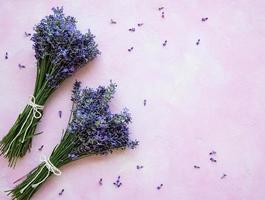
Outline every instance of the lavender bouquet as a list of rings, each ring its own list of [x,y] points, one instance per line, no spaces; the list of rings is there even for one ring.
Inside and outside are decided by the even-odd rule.
[[[128,125],[131,121],[131,118],[126,108],[120,114],[112,114],[109,109],[109,103],[115,93],[116,85],[112,81],[108,87],[103,87],[101,86],[94,90],[89,88],[81,89],[80,82],[76,82],[73,89],[72,98],[73,106],[67,129],[59,145],[55,147],[49,158],[41,157],[42,163],[33,170],[26,176],[27,178],[13,189],[9,191],[9,195],[11,195],[13,200],[29,200],[33,195],[45,181],[49,176],[53,174],[58,176],[62,173],[59,169],[61,166],[84,157],[94,155],[104,155],[110,153],[116,149],[124,149],[128,147],[133,149],[139,142],[135,140],[130,140],[129,135]]]
[[[42,112],[45,103],[49,97],[64,80],[80,68],[84,66],[84,64],[92,60],[100,53],[94,40],[94,36],[89,31],[85,34],[83,34],[76,28],[76,21],[74,17],[64,15],[63,8],[57,8],[52,9],[54,15],[47,16],[43,19],[34,28],[35,32],[31,38],[35,52],[35,56],[37,60],[37,74],[34,92],[30,99],[28,104],[19,116],[13,126],[0,143],[0,151],[9,159],[9,166],[15,166],[17,159],[24,156],[31,146],[33,136],[37,125],[42,116]]]

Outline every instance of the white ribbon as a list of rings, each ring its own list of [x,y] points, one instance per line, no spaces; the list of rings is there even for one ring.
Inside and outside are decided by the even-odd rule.
[[[29,113],[26,119],[20,129],[19,133],[13,139],[9,145],[9,146],[5,154],[6,155],[10,149],[11,147],[11,146],[18,136],[21,135],[21,132],[24,127],[26,124],[31,114],[32,111],[33,113],[33,115],[31,119],[30,123],[27,128],[25,132],[24,133],[23,137],[21,141],[21,143],[24,143],[26,135],[26,134],[28,130],[32,124],[34,118],[37,119],[41,118],[42,117],[42,113],[39,111],[44,109],[44,106],[39,105],[34,102],[36,102],[36,98],[34,96],[30,95],[30,97],[28,105],[31,106],[30,112]]]
[[[47,159],[45,155],[43,155],[40,157],[40,161],[45,163],[44,164],[43,166],[33,179],[23,188],[20,191],[21,195],[25,190],[26,188],[27,190],[27,187],[31,185],[32,188],[36,188],[37,187],[46,180],[49,176],[51,172],[55,175],[57,176],[61,176],[62,172],[56,167],[53,164],[48,157]],[[36,179],[45,167],[48,169],[48,172],[45,178],[41,181],[37,183],[33,184],[32,184]]]

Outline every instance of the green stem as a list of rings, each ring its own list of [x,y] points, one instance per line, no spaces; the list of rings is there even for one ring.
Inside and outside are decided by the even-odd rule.
[[[26,153],[31,147],[32,143],[32,139],[34,135],[37,125],[41,118],[37,119],[33,116],[34,114],[31,106],[27,105],[22,112],[18,117],[16,121],[5,137],[1,140],[0,145],[0,150],[2,155],[3,153],[5,157],[8,158],[10,168],[11,167],[15,167],[17,161],[19,157],[23,157]],[[48,61],[48,57],[38,61],[37,64],[37,74],[35,83],[35,87],[33,96],[35,97],[35,103],[38,105],[44,105],[47,100],[52,93],[55,89],[50,87],[48,82],[46,79],[46,74],[50,72],[52,76],[56,73],[55,68],[50,65],[52,64]],[[24,143],[22,141],[25,136]],[[43,113],[40,109],[41,114]]]

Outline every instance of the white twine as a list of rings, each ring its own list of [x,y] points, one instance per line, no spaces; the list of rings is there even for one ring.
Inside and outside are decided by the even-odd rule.
[[[56,167],[53,164],[48,157],[47,159],[45,155],[43,155],[40,157],[40,161],[45,163],[44,164],[43,166],[33,179],[23,188],[20,191],[21,194],[31,185],[32,188],[36,188],[37,187],[46,180],[49,176],[51,172],[55,175],[57,176],[61,176],[62,172]],[[45,167],[48,169],[48,172],[45,178],[39,182],[34,184],[32,184],[40,174]]]
[[[13,139],[9,145],[9,146],[5,154],[7,154],[11,147],[11,146],[18,136],[21,135],[21,132],[25,125],[26,125],[27,121],[29,118],[32,112],[33,112],[33,114],[30,123],[26,129],[26,131],[24,133],[23,137],[21,141],[21,143],[24,143],[26,135],[27,132],[31,125],[32,125],[34,117],[36,119],[38,119],[42,117],[42,113],[39,111],[44,109],[44,106],[36,104],[36,98],[34,96],[30,95],[30,97],[28,105],[31,106],[30,112],[29,113],[26,119],[20,129],[19,133]]]

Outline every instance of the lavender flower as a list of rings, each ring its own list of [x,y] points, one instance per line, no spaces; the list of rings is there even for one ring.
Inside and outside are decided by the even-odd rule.
[[[69,122],[68,127],[59,145],[56,146],[48,160],[46,159],[27,175],[25,180],[9,192],[13,199],[20,200],[30,199],[32,196],[53,172],[49,167],[52,163],[52,168],[58,172],[60,167],[73,161],[87,156],[96,155],[105,155],[112,152],[117,149],[134,148],[138,145],[138,141],[130,139],[128,126],[131,121],[131,117],[127,109],[117,114],[110,113],[109,104],[115,92],[117,85],[111,82],[107,87],[100,86],[96,89],[86,88],[81,89],[81,83],[77,81],[74,85],[72,97],[73,107]],[[118,188],[122,186],[119,175],[117,179],[113,184]],[[99,181],[99,185],[103,185],[103,180],[102,177]],[[160,190],[163,184],[159,185]],[[47,161],[49,165],[47,168]],[[61,175],[61,170],[59,174]]]
[[[76,159],[76,158],[86,154],[104,154],[111,153],[113,149],[115,149],[128,147],[133,148],[138,144],[138,141],[131,141],[129,138],[129,132],[128,125],[131,121],[131,117],[126,108],[120,114],[112,114],[109,109],[109,103],[113,97],[117,86],[115,83],[110,82],[110,86],[106,87],[99,86],[96,90],[89,88],[81,89],[81,85],[80,82],[76,82],[73,89],[72,100],[74,104],[74,109],[72,112],[72,119],[68,127],[67,132],[71,134],[75,135],[76,140],[74,141],[76,145],[70,153],[69,156],[70,159]]]
[[[84,34],[77,30],[75,17],[65,16],[62,8],[52,8],[53,14],[45,17],[34,27],[34,33],[31,38],[35,52],[35,56],[37,60],[37,75],[35,84],[35,88],[30,101],[34,101],[34,105],[38,105],[39,110],[32,112],[32,106],[28,104],[20,115],[18,119],[5,137],[0,142],[0,153],[9,159],[9,166],[15,166],[18,158],[23,157],[30,148],[37,125],[43,114],[43,107],[47,100],[55,90],[64,80],[86,64],[88,62],[94,59],[100,53],[94,40],[94,37],[89,30]],[[39,117],[36,117],[35,112],[38,112]],[[5,58],[8,59],[8,55],[7,52]],[[18,67],[24,68],[23,64]]]
[[[221,179],[223,179],[228,175],[225,174],[224,173],[221,177]]]
[[[41,20],[39,24],[36,25],[34,29],[35,31],[31,39],[34,43],[35,56],[37,60],[48,58],[50,62],[54,69],[55,73],[53,74],[48,74],[49,85],[52,87],[56,87],[63,80],[72,75],[75,71],[81,67],[86,63],[94,59],[100,53],[94,40],[94,38],[89,29],[86,34],[82,34],[79,30],[77,30],[75,18],[70,16],[65,16],[63,12],[63,8],[56,7],[58,8],[51,8],[54,14],[48,16]]]
[[[136,168],[137,170],[142,169],[143,169],[144,166],[142,165],[137,165]]]

